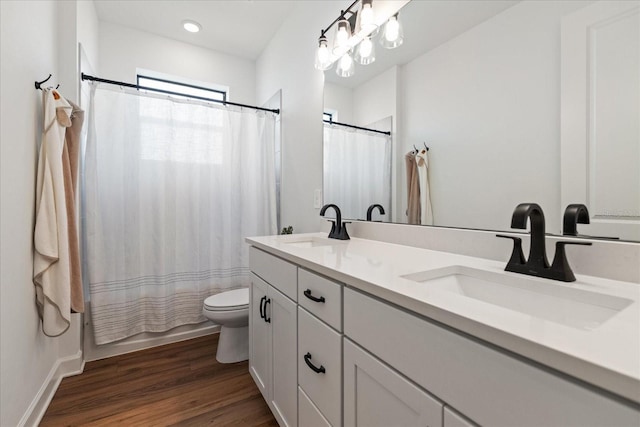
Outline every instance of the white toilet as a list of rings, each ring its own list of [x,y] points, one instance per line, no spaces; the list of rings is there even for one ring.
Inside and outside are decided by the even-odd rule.
[[[249,356],[248,329],[249,297],[249,288],[244,288],[223,292],[209,297],[204,301],[203,310],[203,314],[214,323],[221,326],[216,357],[217,361],[221,363],[233,363],[247,360]]]

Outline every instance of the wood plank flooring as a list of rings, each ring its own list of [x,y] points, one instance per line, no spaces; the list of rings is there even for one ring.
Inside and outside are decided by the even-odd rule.
[[[218,338],[218,334],[203,337],[97,361],[87,363],[83,374],[63,379],[40,425],[45,426],[197,426],[274,426],[278,425],[248,371],[248,363],[220,364],[215,359]]]

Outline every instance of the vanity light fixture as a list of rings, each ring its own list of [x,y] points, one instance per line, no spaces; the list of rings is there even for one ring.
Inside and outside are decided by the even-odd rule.
[[[351,55],[350,50],[339,59],[337,63],[336,74],[341,77],[350,77],[354,74],[355,68],[354,61]]]
[[[202,27],[201,26],[200,24],[195,21],[191,20],[184,20],[182,23],[185,30],[192,33],[196,33],[200,31]]]
[[[361,0],[361,7],[358,13],[357,23],[356,27],[359,34],[363,37],[374,33],[378,29],[378,25],[375,22],[375,15],[373,7],[373,0]]]
[[[389,49],[400,46],[403,42],[403,33],[401,24],[398,18],[397,8],[392,7],[393,1],[379,1],[382,5],[374,11],[373,0],[354,0],[346,10],[341,10],[340,15],[326,28],[322,30],[318,42],[318,46],[315,57],[315,68],[323,71],[331,68],[333,62],[337,63],[336,73],[343,77],[348,77],[354,74],[354,61],[364,66],[373,63],[376,58],[374,38],[379,36],[381,45]],[[391,13],[392,15],[384,25],[384,29],[379,32],[379,27]],[[330,30],[335,27],[335,31],[330,34]]]
[[[380,39],[380,44],[384,47],[388,49],[392,49],[402,45],[403,41],[403,31],[402,26],[397,13],[390,18],[389,18],[382,31],[382,35]]]
[[[367,65],[375,61],[375,46],[370,36],[364,38],[356,48],[355,59],[359,64],[363,65]]]
[[[331,54],[329,50],[326,37],[322,31],[318,41],[319,44],[316,53],[315,64],[315,68],[319,70],[326,70],[331,68],[332,63],[331,58]]]
[[[342,56],[348,51],[350,47],[348,43],[352,35],[350,22],[346,19],[344,15],[344,11],[341,11],[341,19],[338,21],[334,40],[333,53],[338,56]]]

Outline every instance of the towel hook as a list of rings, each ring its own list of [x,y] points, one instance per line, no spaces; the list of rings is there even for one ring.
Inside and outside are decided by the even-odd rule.
[[[42,89],[41,85],[49,80],[52,76],[52,74],[48,74],[50,75],[44,80],[39,82],[37,81],[35,81],[35,88],[38,89],[42,90]]]
[[[429,148],[426,144],[426,142],[423,142],[424,148],[425,146],[426,151],[429,151]]]
[[[416,144],[413,144],[414,152],[417,153],[419,151],[415,145]]]

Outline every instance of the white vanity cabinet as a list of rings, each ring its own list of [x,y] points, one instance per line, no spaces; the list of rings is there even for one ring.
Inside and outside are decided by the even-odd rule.
[[[481,425],[505,426],[637,426],[640,422],[640,412],[631,406],[597,392],[591,388],[515,356],[506,353],[477,340],[354,290],[344,288],[344,330],[346,336],[420,387],[463,414],[464,418],[445,408],[444,426],[473,425],[468,419]],[[394,394],[389,382],[378,381],[378,388],[384,388],[385,393]],[[345,366],[345,398],[347,394],[347,370],[352,368]],[[345,414],[354,401],[345,400]]]
[[[320,266],[317,273],[313,268],[316,258],[301,262],[303,268],[252,246],[251,259],[252,278],[250,321],[250,372],[281,426],[321,427],[384,426],[472,427],[477,425],[498,426],[640,426],[640,412],[635,404],[507,350],[391,303],[384,297],[376,297],[364,292],[363,279],[344,275],[328,278],[332,267]]]
[[[297,348],[297,303],[278,289],[295,291],[297,276],[297,267],[251,247],[250,258],[251,268],[253,272],[251,276],[249,326],[249,371],[281,427],[297,427],[298,416],[297,403],[297,372],[296,368]],[[263,280],[264,276],[269,278],[270,282]],[[291,293],[295,298],[295,292]]]
[[[335,427],[342,425],[342,286],[321,276],[303,269],[298,269],[298,301],[300,305],[298,310],[298,383],[301,390],[309,400],[309,404],[331,425]],[[314,413],[310,410],[306,413]]]
[[[374,427],[401,426],[410,427],[442,427],[443,404],[352,342],[345,337],[344,342],[344,426]]]

